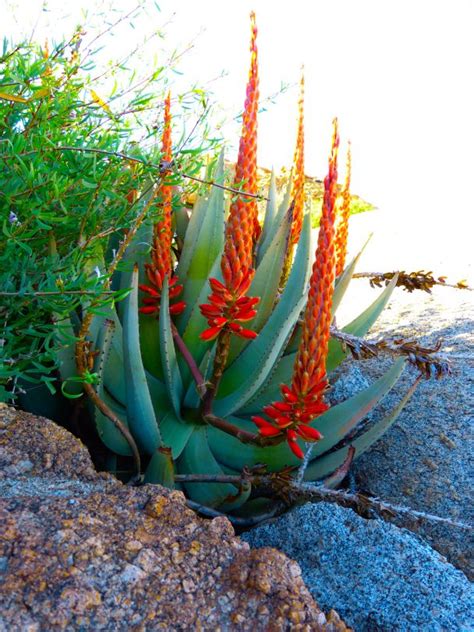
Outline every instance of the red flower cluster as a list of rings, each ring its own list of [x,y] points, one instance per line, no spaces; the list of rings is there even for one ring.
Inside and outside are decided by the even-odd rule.
[[[255,271],[251,270],[244,275],[242,280],[235,290],[230,290],[223,284],[216,279],[210,278],[212,293],[208,296],[209,304],[200,305],[201,314],[208,319],[210,327],[200,334],[200,338],[206,341],[214,340],[224,328],[243,338],[252,339],[257,336],[256,332],[243,328],[240,323],[249,321],[255,317],[256,313],[254,307],[261,300],[257,297],[246,297],[245,294],[250,286]]]
[[[147,314],[158,314],[160,309],[161,295],[164,278],[162,278],[159,271],[153,268],[153,264],[147,264],[146,271],[150,285],[142,284],[138,286],[142,291],[148,294],[143,300],[143,306],[138,310],[142,313]],[[177,297],[183,289],[183,285],[177,285],[178,277],[173,276],[169,283],[169,299]],[[185,301],[180,301],[170,305],[170,314],[175,315],[182,313],[186,306]]]
[[[252,420],[257,426],[262,436],[270,437],[285,433],[289,447],[298,458],[303,458],[304,454],[297,442],[298,437],[308,442],[319,441],[322,437],[321,432],[308,425],[314,418],[325,412],[328,408],[327,404],[321,399],[321,393],[326,385],[325,381],[315,386],[305,397],[295,391],[294,387],[280,386],[284,401],[276,402],[264,407],[263,412],[272,419],[273,424],[259,416],[253,416]]]
[[[290,448],[298,458],[303,458],[303,453],[297,442],[298,437],[308,441],[318,441],[322,435],[308,424],[329,408],[322,398],[327,385],[326,374],[326,366],[331,318],[331,307],[335,276],[335,208],[337,193],[337,155],[339,143],[336,120],[335,119],[328,175],[324,181],[325,189],[316,256],[312,272],[308,297],[302,328],[301,342],[297,354],[294,367],[291,387],[282,384],[281,389],[284,401],[273,403],[262,410],[272,421],[259,416],[252,417],[252,421],[257,425],[262,436],[276,436],[285,434]]]
[[[181,293],[183,286],[177,284],[178,278],[172,275],[171,245],[172,239],[172,186],[162,183],[160,190],[160,203],[162,208],[163,218],[154,225],[153,245],[150,264],[144,264],[149,284],[143,284],[138,287],[149,295],[143,299],[143,306],[139,311],[145,314],[159,314],[161,294],[165,276],[169,278],[169,299],[175,298]],[[172,156],[170,95],[169,92],[165,100],[164,119],[164,127],[162,139],[162,162],[171,163]],[[180,314],[187,307],[182,300],[170,306],[170,313],[174,315]]]

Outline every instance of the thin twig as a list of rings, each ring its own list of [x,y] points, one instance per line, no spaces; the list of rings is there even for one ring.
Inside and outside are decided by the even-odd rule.
[[[141,164],[147,167],[158,169],[159,173],[163,173],[171,169],[183,177],[206,185],[213,186],[243,197],[252,198],[266,201],[269,199],[264,196],[222,185],[211,180],[206,180],[184,173],[172,161],[171,163],[165,162],[158,164],[124,154],[123,152],[114,152],[97,148],[76,147],[66,146],[50,147],[50,149],[56,151],[74,151],[90,153],[94,153],[111,157],[119,158],[128,162],[133,162]]]
[[[14,296],[19,298],[28,297],[58,296],[65,295],[107,296],[116,295],[117,291],[89,290],[59,290],[57,291],[38,291],[24,292],[20,291],[12,292],[0,292],[0,297],[12,297]]]
[[[390,503],[375,497],[366,496],[359,493],[350,493],[343,490],[336,490],[330,489],[311,483],[304,483],[300,486],[292,485],[293,490],[304,497],[308,501],[317,500],[333,502],[356,509],[367,508],[376,511],[382,518],[386,518],[386,514],[393,514],[408,515],[418,519],[426,520],[432,522],[447,524],[459,528],[469,530],[474,530],[474,526],[463,522],[459,522],[448,518],[415,510],[411,508]]]

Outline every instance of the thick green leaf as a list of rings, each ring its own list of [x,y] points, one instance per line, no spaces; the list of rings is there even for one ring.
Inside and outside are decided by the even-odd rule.
[[[180,331],[184,330],[199,295],[208,278],[212,266],[223,250],[225,229],[225,210],[224,189],[216,187],[212,187],[209,198],[199,210],[200,227],[196,239],[185,241],[177,271],[179,278],[185,282],[181,299],[188,305],[177,321],[177,325]],[[222,151],[217,165],[213,180],[218,183],[223,183],[224,155]]]
[[[112,341],[115,333],[114,326],[112,321],[106,321],[100,331],[98,340],[96,345],[99,352],[98,356],[96,357],[94,369],[97,374],[98,378],[97,394],[117,416],[127,429],[128,427],[127,414],[126,408],[110,394],[105,385],[105,369],[110,359],[110,354],[112,347]],[[124,456],[130,456],[132,453],[128,442],[116,427],[98,408],[94,407],[94,417],[98,433],[103,443],[111,450],[115,453]]]
[[[106,389],[111,393],[114,398],[124,406],[126,406],[126,376],[124,366],[123,341],[123,332],[121,323],[114,308],[111,308],[109,313],[110,319],[114,325],[110,350],[105,360],[103,381]]]
[[[176,459],[180,456],[188,441],[193,431],[194,425],[186,422],[174,415],[173,411],[170,410],[162,419],[160,423],[160,431],[164,445],[171,448],[173,458]]]
[[[179,278],[185,279],[193,256],[196,242],[199,236],[200,230],[207,211],[208,198],[206,197],[199,196],[193,206],[185,236],[183,247],[176,272]]]
[[[206,353],[210,349],[211,344],[200,339],[201,332],[208,328],[208,322],[200,312],[199,305],[207,302],[207,297],[211,291],[208,283],[206,282],[201,291],[200,295],[193,308],[192,313],[182,337],[185,344],[197,364],[201,363]],[[189,368],[180,355],[179,357],[179,364],[184,385],[187,389],[193,380]],[[208,277],[218,278],[222,283],[222,276],[220,262],[220,257],[215,263]]]
[[[193,425],[176,416],[169,398],[166,385],[146,371],[147,383],[156,416],[159,420],[159,428],[163,444],[172,449],[173,458],[177,458],[182,451],[193,429]]]
[[[176,232],[178,239],[184,242],[185,237],[189,224],[189,217],[187,207],[181,206],[175,210],[174,209],[173,218]]]
[[[228,369],[224,372],[214,410],[217,415],[224,417],[243,407],[262,385],[275,366],[294,327],[298,317],[306,301],[306,288],[309,275],[310,249],[310,217],[306,215],[294,262],[288,282],[282,294],[278,303],[270,316],[264,328]]]
[[[83,390],[82,384],[74,379],[78,377],[75,356],[75,337],[71,319],[67,318],[58,322],[58,334],[63,342],[63,346],[59,347],[56,352],[61,380],[65,386],[66,392],[71,395],[79,395]]]
[[[373,445],[393,424],[402,410],[413,394],[418,384],[418,380],[411,387],[397,406],[390,414],[371,426],[365,433],[350,443],[355,449],[355,459],[359,456]],[[312,462],[308,467],[304,476],[305,480],[320,480],[335,471],[344,461],[347,455],[347,446],[336,451],[319,458]]]
[[[125,300],[123,331],[124,364],[126,376],[127,410],[127,415],[130,428],[141,450],[152,455],[162,443],[156,418],[147,382],[146,375],[141,356],[139,334],[138,309],[138,269],[135,268],[132,277],[132,290]]]
[[[258,247],[257,262],[261,261],[265,255],[266,252],[273,240],[276,233],[279,229],[287,213],[290,206],[291,193],[292,189],[292,172],[290,174],[285,194],[276,214],[273,217],[272,224],[268,224],[268,228],[262,236]]]
[[[186,474],[201,474],[220,475],[224,472],[214,457],[209,447],[206,427],[197,427],[191,436],[178,462],[179,473]],[[234,508],[245,502],[249,494],[240,495],[237,486],[226,483],[183,483],[189,498],[205,506],[214,507],[225,505],[226,509]]]
[[[175,483],[174,478],[175,472],[173,459],[170,452],[167,448],[158,448],[153,455],[146,470],[144,480],[145,483],[159,484],[170,489],[175,489]]]
[[[172,331],[172,327],[169,309],[169,302],[168,279],[165,278],[162,289],[159,321],[160,341],[160,349],[162,361],[164,379],[167,389],[169,399],[171,402],[176,415],[180,416],[181,405],[183,394],[183,385],[177,360]]]
[[[261,388],[255,394],[237,413],[239,416],[246,417],[255,414],[260,414],[263,407],[273,401],[279,400],[281,396],[280,387],[281,384],[290,384],[293,373],[293,369],[296,356],[296,353],[281,357],[274,370]]]

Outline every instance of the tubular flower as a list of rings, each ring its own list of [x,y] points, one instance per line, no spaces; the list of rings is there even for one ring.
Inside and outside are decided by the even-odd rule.
[[[225,330],[244,338],[255,338],[257,333],[244,328],[239,323],[249,321],[256,316],[255,306],[260,299],[245,296],[251,284],[255,271],[252,266],[254,245],[260,231],[257,214],[257,203],[255,198],[245,200],[240,194],[231,206],[227,222],[224,249],[221,261],[221,268],[224,284],[215,279],[210,279],[212,293],[208,298],[211,303],[200,306],[201,313],[208,319],[209,328],[199,336],[204,340],[212,340]],[[235,175],[235,187],[243,185],[244,189],[253,195],[257,195],[257,119],[259,90],[258,85],[258,63],[256,42],[257,28],[255,22],[255,14],[251,12],[251,60],[237,165]]]
[[[139,285],[140,289],[148,295],[143,300],[143,306],[139,311],[146,314],[155,314],[159,313],[161,293],[165,277],[168,276],[170,289],[169,298],[174,298],[181,293],[184,286],[177,284],[178,278],[172,275],[171,243],[172,239],[172,186],[162,184],[160,190],[160,205],[162,209],[162,218],[154,225],[151,263],[145,265],[148,284]],[[162,162],[171,164],[172,156],[170,98],[170,92],[165,99],[164,122],[164,127],[162,139]],[[170,314],[179,314],[185,309],[185,303],[181,301],[170,306]]]
[[[351,147],[349,142],[347,152],[346,173],[344,186],[340,196],[340,202],[338,206],[338,220],[336,230],[335,244],[336,250],[336,277],[340,275],[344,269],[347,250],[348,230],[348,223],[350,212],[350,203],[351,197],[350,193],[351,171]]]
[[[335,249],[334,240],[335,208],[337,196],[337,158],[339,139],[337,128],[337,120],[334,120],[332,147],[329,163],[329,171],[324,182],[325,187],[322,213],[315,261],[313,266],[307,303],[302,328],[301,340],[294,366],[291,386],[281,385],[283,401],[271,403],[262,410],[272,421],[257,416],[252,418],[262,435],[269,436],[284,434],[291,450],[299,458],[303,458],[303,453],[296,441],[299,437],[306,441],[318,441],[322,435],[308,424],[329,408],[322,398],[327,385],[325,368],[328,349],[333,289],[335,277]]]
[[[295,200],[295,204],[293,214],[293,221],[290,242],[293,245],[298,242],[302,227],[305,195],[304,190],[305,179],[304,164],[304,74],[302,73],[300,84],[300,95],[298,105],[299,116],[298,123],[297,139],[294,160],[293,196]]]

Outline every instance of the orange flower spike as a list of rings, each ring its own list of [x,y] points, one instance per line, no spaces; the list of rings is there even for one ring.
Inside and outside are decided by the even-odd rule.
[[[346,171],[344,187],[340,196],[340,204],[338,214],[338,221],[336,233],[336,251],[337,255],[336,272],[336,277],[343,273],[347,251],[348,231],[348,226],[350,211],[351,193],[350,195],[351,172],[351,146],[349,141],[347,152]]]
[[[221,261],[221,268],[224,285],[215,279],[209,279],[213,292],[209,297],[209,304],[200,305],[201,313],[207,318],[209,328],[200,334],[201,340],[211,340],[218,336],[221,331],[247,339],[256,338],[256,333],[243,327],[240,323],[252,320],[256,314],[254,307],[259,302],[259,297],[251,298],[245,296],[254,277],[253,260],[254,244],[259,235],[257,200],[238,195],[231,205],[226,227],[224,251]],[[258,85],[258,62],[256,41],[257,31],[254,12],[250,14],[251,22],[251,59],[244,111],[238,158],[236,166],[234,189],[239,187],[253,195],[257,195],[257,122],[259,90]],[[223,343],[222,357],[228,353],[228,345]],[[219,314],[219,323],[215,321]]]
[[[337,162],[339,139],[337,124],[337,119],[334,118],[332,144],[328,174],[323,182],[325,186],[322,211],[315,262],[313,266],[308,299],[302,329],[302,336],[295,363],[292,388],[303,398],[313,389],[317,386],[316,392],[312,399],[320,398],[324,388],[326,372],[325,366],[328,349],[332,299],[334,286],[336,257],[335,248],[335,223],[337,192]]]
[[[163,278],[165,274],[170,275],[171,269],[171,251],[172,229],[171,216],[172,218],[172,186],[162,183],[160,193],[160,201],[162,209],[162,218],[154,225],[154,239],[152,257],[154,266],[162,273]],[[162,138],[162,144],[161,161],[165,163],[170,163],[172,159],[171,118],[170,105],[170,94],[169,91],[165,99],[164,116],[164,126]],[[165,169],[164,174],[168,173]]]
[[[252,11],[251,16],[251,42],[250,46],[251,58],[249,76],[247,87],[238,158],[235,171],[235,187],[256,195],[258,191],[257,184],[257,120],[259,91],[257,46],[256,45],[257,29],[255,21],[255,15]],[[239,278],[241,268],[248,269],[252,267],[253,249],[259,231],[257,202],[256,198],[248,198],[238,195],[231,206],[226,231],[226,239],[225,252],[230,264],[239,263],[235,272]]]
[[[295,200],[295,204],[293,212],[293,221],[291,237],[292,246],[298,242],[302,227],[304,208],[305,195],[304,188],[305,181],[304,144],[304,75],[302,70],[302,74],[300,84],[300,95],[298,105],[299,112],[297,138],[294,160],[293,196]]]
[[[172,185],[162,184],[159,197],[162,215],[159,221],[154,225],[151,258],[151,263],[145,265],[149,285],[144,284],[139,286],[142,291],[149,295],[143,299],[144,306],[139,311],[146,314],[159,314],[162,287],[165,276],[169,278],[170,300],[180,294],[183,289],[182,285],[177,285],[178,278],[172,275],[172,269],[171,246],[173,233],[172,228]],[[162,137],[162,144],[161,161],[166,164],[172,162],[171,114],[170,107],[170,93],[168,92],[164,105],[164,125]],[[183,300],[170,305],[170,313],[174,315],[182,313],[186,306]],[[164,169],[162,173],[167,174],[170,169]]]

